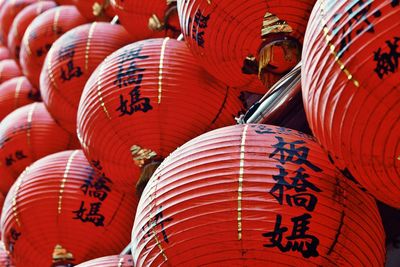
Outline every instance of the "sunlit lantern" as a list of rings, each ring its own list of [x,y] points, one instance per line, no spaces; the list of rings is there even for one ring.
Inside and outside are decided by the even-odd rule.
[[[357,181],[379,200],[400,209],[400,75],[398,64],[400,53],[400,39],[398,29],[400,25],[400,5],[398,1],[376,1],[368,3],[361,1],[341,1],[335,4],[319,1],[313,11],[305,38],[303,54],[304,60],[302,71],[303,98],[309,124],[315,136],[329,154],[332,161],[344,174]]]
[[[188,142],[175,151],[161,164],[147,184],[139,203],[132,234],[132,250],[135,266],[204,266],[208,265],[231,266],[383,266],[385,261],[385,237],[379,213],[374,199],[360,189],[354,182],[347,179],[330,163],[325,153],[311,136],[287,128],[258,124],[228,126],[204,134]]]
[[[17,266],[31,266],[35,267],[52,266],[71,266],[100,256],[120,253],[123,248],[129,243],[129,233],[132,227],[136,204],[133,193],[127,190],[121,191],[114,186],[112,179],[104,175],[100,164],[92,168],[81,150],[59,152],[38,160],[24,171],[13,186],[7,196],[1,219],[2,236],[7,250]]]
[[[16,77],[22,76],[21,70],[16,61],[12,59],[5,59],[0,61],[0,84],[1,84],[6,81]]]
[[[114,255],[116,256],[111,256],[103,257],[85,262],[78,265],[75,267],[117,267],[115,266],[122,267],[133,267],[133,260],[131,255],[122,255],[124,256],[118,255]]]
[[[7,47],[0,44],[0,61],[4,60],[5,59],[9,59],[11,58],[11,54],[8,48]]]

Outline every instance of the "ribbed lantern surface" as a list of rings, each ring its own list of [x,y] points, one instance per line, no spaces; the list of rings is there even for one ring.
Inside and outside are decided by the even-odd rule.
[[[8,47],[5,46],[0,44],[0,61],[1,61],[5,59],[9,59],[11,58],[11,54],[8,48]]]
[[[0,266],[5,267],[14,267],[8,254],[6,250],[5,249],[4,244],[1,240],[0,243]]]
[[[0,86],[0,121],[4,119],[7,115],[13,111],[18,108],[29,104],[41,100],[39,90],[33,87],[25,76],[21,76],[9,80],[4,82]]]
[[[85,85],[91,74],[104,59],[108,55],[131,42],[131,38],[122,26],[100,22],[96,22],[91,24],[86,24],[75,28],[69,31],[61,37],[54,43],[47,56],[42,70],[40,89],[45,103],[49,111],[60,125],[72,133],[76,133],[76,118],[80,98]]]
[[[311,129],[318,140],[330,155],[332,161],[348,176],[352,176],[365,188],[378,199],[393,207],[400,208],[400,75],[398,67],[400,52],[400,37],[398,29],[400,25],[400,5],[398,1],[339,1],[331,3],[320,0],[313,11],[305,38],[303,54],[302,83],[304,104]]]
[[[156,0],[149,0],[145,1],[137,0],[110,0],[110,2],[113,7],[115,12],[118,16],[121,23],[131,34],[134,38],[139,40],[143,39],[168,36],[171,37],[176,37],[180,34],[180,30],[177,12],[176,11],[176,1]]]
[[[301,45],[309,16],[316,0],[292,0],[288,1],[274,0],[225,0],[219,1],[193,0],[189,1],[183,0],[177,0],[178,10],[181,26],[186,42],[197,59],[212,75],[232,86],[245,90],[259,93],[263,93],[281,77],[294,66],[300,58],[301,52]],[[264,86],[258,76],[264,76]]]
[[[1,40],[3,44],[7,45],[8,43],[7,38],[8,40],[8,34],[10,30],[12,24],[15,18],[18,14],[20,12],[26,7],[31,4],[36,2],[39,0],[14,0],[10,1],[6,1],[0,10],[0,40]]]
[[[0,61],[0,84],[1,84],[6,81],[16,77],[22,76],[21,70],[18,65],[16,61],[12,59],[5,59]]]
[[[113,256],[108,256],[96,259],[91,260],[80,264],[75,267],[127,267],[133,267],[133,260],[131,255],[126,255],[122,256],[120,255],[117,255]]]
[[[22,39],[26,30],[32,21],[40,14],[47,10],[52,8],[57,5],[52,1],[40,1],[30,5],[25,8],[20,12],[18,14],[15,18],[11,26],[8,36],[8,46],[12,54],[13,58],[19,60]]]
[[[184,43],[173,39],[166,38],[141,41],[124,47],[112,54],[99,66],[88,81],[82,94],[77,117],[78,133],[83,149],[90,160],[100,160],[106,174],[126,184],[135,184],[138,178],[140,170],[148,161],[155,160],[165,157],[179,146],[198,135],[212,129],[236,123],[234,118],[242,107],[237,91],[212,78],[205,70],[200,67]]]
[[[385,238],[381,220],[374,199],[359,189],[356,184],[344,177],[329,161],[324,152],[311,136],[286,128],[259,124],[226,127],[209,132],[190,141],[172,153],[155,172],[144,191],[138,206],[132,237],[132,250],[135,266],[326,266],[383,266],[385,259]]]
[[[39,88],[39,78],[45,58],[53,43],[62,35],[73,28],[86,23],[87,21],[74,6],[59,6],[46,11],[41,14],[34,19],[25,32],[22,42],[20,54],[20,62],[24,74],[31,82],[35,86]]]
[[[27,266],[42,267],[61,262],[76,264],[98,257],[118,253],[129,243],[129,233],[131,229],[136,205],[133,192],[121,191],[114,186],[112,179],[104,175],[100,163],[93,169],[80,149],[52,154],[37,161],[24,171],[13,186],[6,199],[1,220],[2,234],[6,247],[17,266]]]
[[[73,141],[74,136],[62,129],[53,119],[48,112],[43,103],[33,103],[17,109],[11,113],[0,122],[0,164],[16,179],[25,168],[35,161],[45,156],[56,152],[65,150],[74,146]]]

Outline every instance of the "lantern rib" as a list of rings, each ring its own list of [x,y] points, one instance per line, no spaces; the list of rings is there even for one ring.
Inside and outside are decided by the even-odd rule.
[[[158,86],[158,104],[162,103],[161,102],[162,94],[162,86],[163,70],[163,66],[165,54],[165,51],[166,45],[169,39],[169,37],[168,37],[164,39],[162,45],[160,57],[159,68]]]
[[[238,206],[237,210],[238,212],[237,216],[238,230],[238,240],[242,240],[242,198],[243,184],[244,168],[245,148],[248,125],[245,125],[242,135],[241,141],[240,154],[239,172],[238,185],[238,196],[237,200],[238,202]]]
[[[69,172],[71,167],[72,161],[76,155],[79,151],[80,150],[75,150],[70,156],[68,159],[61,183],[59,193],[58,210],[58,214],[61,214],[62,202],[63,194],[65,186],[65,184],[67,180]]]
[[[15,108],[19,107],[18,106],[18,100],[19,96],[22,86],[23,80],[24,82],[24,77],[20,77],[18,80],[15,91],[14,100],[15,104]]]
[[[88,68],[89,57],[89,53],[91,45],[91,43],[93,36],[95,28],[97,24],[97,22],[93,22],[89,30],[87,44],[86,43],[85,58],[85,70],[89,69]]]

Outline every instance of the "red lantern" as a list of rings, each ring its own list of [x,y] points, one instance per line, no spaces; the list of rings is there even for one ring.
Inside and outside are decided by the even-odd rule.
[[[8,36],[8,46],[12,54],[15,59],[19,60],[22,39],[25,32],[27,28],[33,20],[40,14],[47,10],[52,8],[57,5],[52,1],[40,1],[40,2],[32,4],[23,9],[15,18],[11,26]]]
[[[34,103],[18,109],[9,114],[0,124],[0,164],[6,168],[15,180],[25,168],[35,161],[47,155],[70,148],[73,144],[73,140],[74,136],[68,133],[56,124],[46,109],[43,103]]]
[[[10,51],[9,50],[6,46],[0,45],[0,61],[1,61],[5,59],[10,59],[11,57]]]
[[[139,0],[109,0],[119,18],[122,25],[131,33],[134,38],[138,40],[150,38],[167,36],[172,37],[178,37],[180,33],[180,29],[178,15],[176,9],[176,1],[154,0],[141,1]]]
[[[4,5],[0,10],[0,34],[1,34],[0,38],[2,42],[6,45],[7,45],[8,34],[14,19],[18,14],[21,11],[26,7],[31,4],[36,2],[38,0],[15,0],[11,1],[7,1]]]
[[[334,5],[328,5],[324,2],[317,3],[312,15],[305,40],[303,55],[304,59],[302,83],[304,104],[311,129],[318,140],[329,153],[332,161],[347,175],[352,176],[373,195],[381,201],[396,208],[400,208],[400,89],[399,71],[397,64],[400,53],[400,38],[398,34],[400,6],[396,1],[381,1],[366,4],[364,1],[344,1]]]
[[[40,87],[44,101],[49,111],[58,123],[65,129],[74,134],[76,133],[76,119],[79,102],[84,86],[92,73],[95,69],[104,59],[107,56],[119,48],[131,42],[131,38],[124,28],[119,25],[113,25],[109,23],[95,23],[80,26],[68,32],[58,39],[53,45],[47,56],[42,70]]]
[[[5,267],[14,267],[8,254],[4,246],[4,244],[1,240],[0,242],[0,266]]]
[[[0,84],[1,84],[6,81],[16,77],[22,76],[22,74],[20,69],[16,61],[12,59],[6,59],[1,61],[0,62]]]
[[[15,78],[11,79],[5,82],[0,85],[0,121],[4,119],[9,113],[18,108],[40,100],[40,94],[39,90],[33,87],[25,76]]]
[[[34,163],[23,172],[11,189],[6,199],[1,220],[2,236],[10,255],[17,266],[30,266],[35,267],[52,266],[67,266],[105,255],[119,253],[129,242],[129,234],[132,227],[136,204],[133,192],[122,191],[115,187],[112,180],[104,175],[99,164],[96,169],[92,169],[81,150],[62,152],[45,157]]]
[[[132,250],[135,266],[203,266],[208,265],[233,266],[383,266],[385,261],[385,236],[379,213],[373,198],[359,189],[356,184],[342,176],[328,160],[324,152],[311,136],[287,128],[258,124],[232,126],[209,132],[196,138],[185,144],[171,154],[156,171],[145,189],[139,203],[132,234]]]
[[[60,6],[46,11],[34,19],[25,32],[21,46],[20,57],[20,61],[23,72],[34,86],[39,88],[39,79],[44,60],[53,43],[63,34],[73,28],[87,22],[87,21],[74,6]]]
[[[116,256],[109,256],[96,259],[86,262],[80,264],[75,267],[116,267],[114,266],[123,267],[133,267],[133,260],[131,255],[122,255],[124,256],[118,255],[114,255]]]
[[[245,90],[259,93],[263,93],[281,77],[297,64],[300,58],[301,45],[309,15],[316,0],[293,0],[289,1],[273,0],[266,1],[262,0],[235,0],[213,1],[194,0],[190,1],[178,0],[178,10],[181,26],[187,43],[193,53],[205,68],[214,76],[230,85]],[[263,80],[264,86],[259,80],[257,75]]]
[[[88,81],[82,94],[77,117],[78,133],[84,151],[90,160],[100,160],[106,174],[128,186],[135,184],[139,176],[140,170],[147,162],[165,157],[183,143],[208,130],[235,123],[234,117],[241,110],[241,104],[238,92],[215,80],[202,69],[194,59],[184,42],[167,38],[141,41],[124,47],[109,56],[96,70]]]
[[[113,10],[109,0],[87,0],[85,1],[75,0],[70,1],[76,6],[83,16],[84,16],[90,20],[95,20],[110,21],[115,15],[115,14],[114,10]]]

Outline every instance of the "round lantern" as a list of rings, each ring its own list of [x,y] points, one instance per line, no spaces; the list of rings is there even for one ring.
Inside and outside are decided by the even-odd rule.
[[[380,216],[374,199],[359,189],[356,184],[344,177],[328,160],[324,152],[310,136],[287,128],[258,124],[250,124],[227,127],[206,133],[190,141],[172,153],[155,172],[146,187],[139,203],[132,235],[132,250],[135,266],[269,266],[383,266],[385,259],[385,236]]]
[[[141,1],[139,0],[109,0],[119,18],[121,23],[131,34],[136,39],[145,39],[155,37],[162,37],[166,36],[173,37],[178,37],[181,32],[180,29],[178,15],[176,9],[176,1],[156,0]]]
[[[18,108],[29,104],[41,100],[39,90],[33,87],[25,76],[15,78],[11,79],[5,82],[0,85],[0,121],[4,119],[9,113]]]
[[[9,59],[11,58],[11,54],[9,50],[6,46],[0,45],[0,61],[4,60],[5,59]]]
[[[7,267],[14,267],[8,254],[6,250],[3,242],[1,240],[0,242],[0,266]]]
[[[104,175],[100,163],[93,169],[80,149],[52,154],[37,161],[24,171],[13,186],[6,198],[1,219],[2,238],[10,255],[17,266],[30,266],[35,267],[52,266],[68,266],[101,256],[118,253],[129,243],[129,233],[132,227],[136,204],[133,192],[121,191],[114,186],[112,179]]]
[[[316,0],[292,0],[288,1],[272,0],[231,0],[215,1],[195,0],[191,1],[177,0],[181,27],[187,43],[193,53],[205,68],[214,76],[232,86],[251,92],[263,93],[294,66],[300,60],[301,52],[301,46],[309,15]]]
[[[78,0],[73,0],[70,2],[76,6],[83,16],[84,16],[90,20],[96,20],[111,21],[115,13],[110,4],[110,0],[88,0],[84,1]]]
[[[50,113],[61,126],[74,134],[76,133],[76,119],[79,102],[83,89],[87,81],[94,70],[104,59],[107,56],[116,50],[131,42],[131,38],[124,28],[119,25],[113,25],[109,23],[95,22],[77,27],[63,35],[54,43],[47,56],[41,74],[40,89],[42,93],[43,99]]]
[[[0,62],[0,84],[1,84],[6,81],[16,77],[18,77],[22,75],[21,71],[16,61],[12,59],[6,59],[1,61]]]
[[[74,136],[70,134],[57,125],[46,109],[43,103],[34,103],[20,108],[9,114],[0,124],[0,164],[11,173],[15,180],[23,170],[33,162],[47,155],[70,148],[73,144],[73,140]]]
[[[4,5],[0,10],[0,38],[2,42],[6,45],[7,45],[8,34],[14,19],[18,14],[21,11],[27,6],[38,1],[39,0],[13,0],[11,1],[7,1]]]
[[[185,43],[171,38],[140,41],[124,47],[109,56],[96,70],[88,81],[82,94],[77,117],[78,133],[83,149],[90,160],[98,160],[102,162],[105,172],[110,176],[130,186],[136,182],[139,177],[140,168],[154,160],[159,161],[183,143],[208,130],[235,123],[234,117],[242,108],[238,92],[215,80],[203,70],[193,58]]]
[[[27,29],[24,35],[21,46],[20,57],[20,61],[23,72],[34,86],[39,88],[39,79],[44,60],[53,43],[63,34],[71,29],[87,22],[87,21],[74,6],[61,6],[45,11],[34,19]]]
[[[114,255],[116,256],[109,256],[96,259],[76,265],[76,267],[117,267],[115,266],[122,267],[133,267],[133,260],[131,255],[122,255],[124,256],[118,255]]]
[[[47,10],[52,8],[57,5],[52,1],[41,1],[30,5],[23,9],[15,18],[11,26],[8,36],[8,46],[12,54],[15,59],[19,60],[22,39],[25,32],[30,23],[40,14]]]
[[[400,25],[400,4],[395,1],[376,1],[369,3],[361,1],[342,1],[336,5],[329,5],[323,1],[317,3],[311,17],[305,40],[303,55],[304,59],[302,82],[304,104],[311,129],[318,140],[329,154],[332,161],[348,176],[355,179],[372,194],[381,201],[396,208],[400,208],[400,87],[398,63],[400,52],[400,38],[397,30]]]

